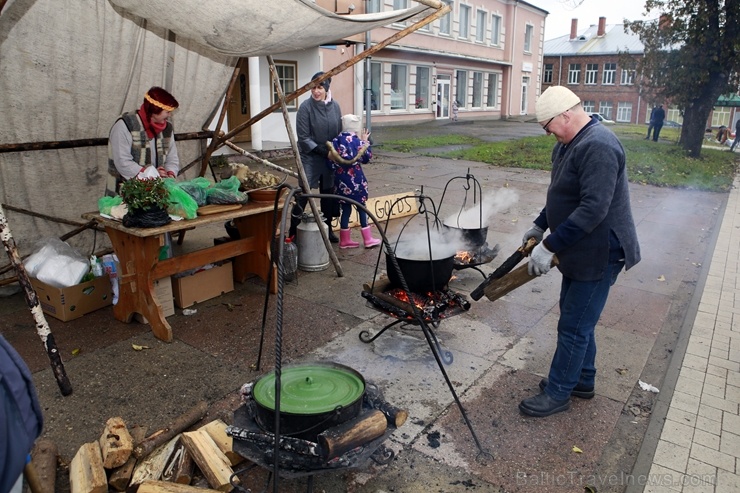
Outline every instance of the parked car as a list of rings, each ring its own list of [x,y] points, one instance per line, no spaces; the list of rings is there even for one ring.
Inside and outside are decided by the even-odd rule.
[[[665,121],[663,125],[664,127],[673,128],[681,128],[682,126],[683,125],[679,123],[674,121]]]
[[[599,113],[593,113],[592,116],[596,117],[602,124],[606,124],[609,125],[617,123],[613,120],[608,119]]]

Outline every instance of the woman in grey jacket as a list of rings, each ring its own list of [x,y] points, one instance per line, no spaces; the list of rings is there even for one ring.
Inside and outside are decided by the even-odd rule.
[[[610,288],[623,268],[628,269],[640,261],[640,251],[631,210],[624,148],[612,132],[584,111],[577,95],[563,86],[552,86],[542,94],[536,104],[537,119],[547,133],[555,135],[557,142],[553,150],[551,180],[547,193],[546,204],[523,240],[535,237],[539,242],[533,250],[529,262],[529,274],[538,276],[548,272],[555,254],[559,260],[558,268],[563,276],[560,295],[557,345],[548,376],[540,382],[541,394],[522,401],[519,406],[521,412],[531,416],[541,417],[568,410],[571,396],[590,399],[594,396],[596,348],[594,330],[607,300]],[[549,229],[551,234],[543,239],[544,232]]]
[[[331,77],[311,88],[311,97],[301,104],[297,113],[296,128],[300,156],[308,183],[308,190],[318,188],[320,193],[333,194],[333,169],[327,164],[328,150],[326,143],[336,137],[342,130],[342,114],[339,105],[332,98],[330,89]],[[331,242],[336,243],[340,240],[332,231],[331,223],[334,217],[338,215],[339,206],[337,201],[333,199],[321,199],[321,209],[329,229],[329,238]],[[293,236],[300,221],[300,217],[308,199],[300,198],[292,210],[292,218],[289,236]],[[312,80],[319,78],[325,72],[318,72],[312,76]]]

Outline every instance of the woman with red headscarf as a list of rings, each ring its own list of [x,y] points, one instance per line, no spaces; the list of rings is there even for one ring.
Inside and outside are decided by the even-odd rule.
[[[120,116],[111,128],[109,139],[108,179],[106,185],[106,195],[114,196],[118,193],[121,183],[137,176],[151,166],[156,170],[159,176],[176,178],[179,171],[179,161],[174,136],[173,125],[167,120],[179,104],[171,94],[161,87],[151,87],[145,95],[143,103],[137,111],[126,113]]]

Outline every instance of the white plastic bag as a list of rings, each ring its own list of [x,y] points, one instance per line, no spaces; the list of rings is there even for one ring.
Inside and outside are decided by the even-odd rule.
[[[86,257],[62,240],[53,237],[44,239],[37,243],[34,252],[25,260],[24,265],[29,276],[34,277],[49,285],[60,288],[72,286],[80,283],[82,279],[89,269],[89,263]]]

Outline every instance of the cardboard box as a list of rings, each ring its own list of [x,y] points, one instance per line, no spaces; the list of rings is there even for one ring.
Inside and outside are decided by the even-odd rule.
[[[232,266],[232,262],[227,262],[219,266],[210,268],[188,276],[173,278],[173,287],[175,303],[178,308],[186,308],[195,304],[221,295],[234,290]]]
[[[47,314],[62,321],[70,321],[81,317],[86,314],[112,304],[112,293],[110,280],[108,276],[102,276],[87,282],[81,283],[71,287],[59,288],[49,285],[37,279],[31,278],[31,283],[36,292],[43,311]]]
[[[175,314],[172,284],[171,277],[168,277],[153,281],[155,297],[162,307],[164,318]],[[136,313],[134,319],[141,323],[148,323],[148,320],[143,315]]]

